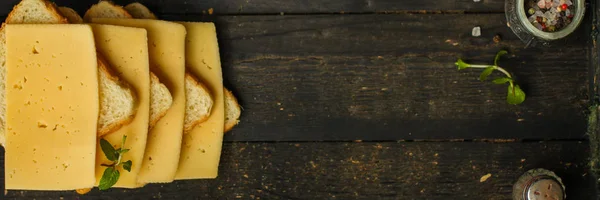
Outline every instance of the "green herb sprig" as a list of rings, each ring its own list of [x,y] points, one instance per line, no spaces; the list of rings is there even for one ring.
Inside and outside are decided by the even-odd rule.
[[[507,71],[499,66],[498,65],[498,61],[501,56],[508,53],[507,51],[503,50],[497,53],[494,60],[494,65],[475,65],[466,63],[459,58],[455,64],[458,68],[458,70],[461,70],[469,68],[483,68],[484,70],[480,75],[479,79],[484,82],[492,72],[496,70],[501,72],[507,77],[498,78],[492,81],[493,83],[498,84],[504,84],[509,83],[508,87],[507,100],[508,104],[515,105],[522,103],[525,99],[526,95],[521,89],[515,82],[512,75]]]
[[[127,137],[128,136],[124,135],[122,141],[121,148],[115,149],[107,140],[103,139],[100,140],[100,145],[103,152],[108,160],[113,161],[113,163],[108,165],[106,163],[101,165],[107,167],[104,172],[98,186],[99,190],[104,190],[108,189],[117,183],[120,176],[120,173],[116,167],[120,166],[129,172],[131,171],[132,161],[130,160],[123,162],[122,161],[123,154],[127,153],[131,149],[124,149],[125,142]]]

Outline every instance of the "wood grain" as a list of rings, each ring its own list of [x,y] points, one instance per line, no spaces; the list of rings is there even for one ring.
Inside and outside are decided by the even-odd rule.
[[[453,0],[435,1],[413,0],[339,0],[317,1],[293,0],[281,0],[277,1],[265,0],[114,0],[116,4],[124,5],[134,2],[139,2],[149,7],[151,10],[160,15],[170,14],[173,15],[202,14],[209,14],[208,10],[212,8],[214,14],[220,15],[255,14],[278,14],[282,13],[293,14],[336,13],[391,13],[411,11],[412,12],[430,12],[434,13],[441,12],[503,12],[504,8],[504,1],[500,0],[486,0],[478,2],[471,0]],[[69,0],[54,0],[58,5],[71,7],[82,14],[93,4],[98,2],[95,0],[86,1],[82,0],[75,1]],[[20,0],[4,0],[0,2],[0,13],[7,14],[13,6],[17,4]]]
[[[588,143],[575,142],[515,143],[475,143],[401,142],[375,143],[371,142],[355,143],[225,143],[219,177],[215,180],[178,181],[168,184],[152,184],[136,190],[114,189],[101,192],[96,189],[84,196],[80,196],[73,192],[33,192],[9,191],[5,199],[56,199],[60,197],[67,199],[142,199],[158,198],[163,199],[195,199],[199,198],[220,199],[416,199],[511,199],[512,185],[522,173],[533,168],[545,168],[555,171],[563,180],[567,189],[567,196],[571,199],[594,199],[595,191],[594,180],[587,170]],[[492,176],[484,182],[480,182],[480,178],[488,173]]]
[[[535,139],[582,139],[585,133],[585,111],[588,105],[589,61],[586,45],[588,36],[586,28],[582,28],[555,49],[539,48],[524,49],[524,44],[506,27],[504,14],[466,15],[327,15],[305,16],[224,16],[213,18],[217,26],[226,85],[238,96],[244,109],[240,123],[225,139],[229,141],[319,141],[423,139],[470,139],[493,138]],[[513,72],[528,95],[525,103],[519,106],[506,105],[506,87],[478,81],[479,70],[457,71],[453,63],[460,57],[474,63],[491,63],[496,52],[502,49],[509,50],[510,54],[502,58],[500,64]],[[166,19],[198,21],[204,18],[195,16],[162,16]],[[482,37],[471,37],[471,28],[482,26]],[[491,39],[498,34],[504,39],[497,44]]]

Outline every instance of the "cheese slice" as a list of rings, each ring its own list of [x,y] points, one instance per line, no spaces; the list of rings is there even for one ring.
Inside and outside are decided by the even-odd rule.
[[[96,54],[92,30],[89,25],[6,25],[7,53],[7,93],[7,138],[5,160],[5,173],[6,189],[43,190],[68,190],[93,187],[95,182],[94,172],[96,149],[96,127],[99,111],[98,80]]]
[[[131,149],[123,155],[123,161],[131,160],[133,164],[130,172],[124,170],[119,167],[120,177],[118,181],[113,187],[133,188],[137,187],[137,178],[141,168],[147,139],[149,119],[150,95],[150,86],[148,49],[146,29],[107,25],[91,24],[92,27],[98,51],[121,78],[132,85],[138,100],[134,117],[131,123],[122,127],[115,132],[109,134],[102,137],[117,148]],[[113,163],[107,159],[98,142],[97,146],[96,165],[96,185],[98,184],[106,167],[100,165]],[[127,136],[125,147],[121,147],[122,140],[123,136]]]
[[[184,136],[182,145],[181,156],[179,160],[179,168],[176,175],[176,179],[216,178],[218,174],[218,167],[220,158],[223,136],[224,118],[224,102],[222,73],[217,38],[214,23],[182,23],[186,28],[188,33],[186,40],[186,62],[187,70],[201,79],[206,84],[213,95],[214,101],[213,108],[208,120],[202,123],[186,134]]]
[[[145,154],[140,172],[138,176],[138,182],[143,183],[157,183],[172,182],[177,168],[180,154],[183,129],[183,124],[185,108],[185,93],[184,84],[185,62],[185,39],[186,31],[183,25],[166,21],[142,19],[121,19],[93,18],[92,23],[119,25],[132,27],[143,28],[147,30],[150,65],[150,70],[156,74],[163,83],[167,86],[173,97],[173,102],[171,106],[164,117],[160,119],[154,127],[149,131]]]

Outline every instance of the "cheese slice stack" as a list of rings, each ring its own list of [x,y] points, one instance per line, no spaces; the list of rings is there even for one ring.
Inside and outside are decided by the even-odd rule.
[[[184,136],[176,179],[216,178],[218,174],[218,167],[220,158],[223,136],[224,118],[224,102],[222,73],[217,38],[214,23],[190,23],[181,23],[187,28],[186,47],[186,61],[187,69],[202,80],[207,85],[213,96],[214,103],[213,108],[208,120],[200,124]]]
[[[117,145],[115,148],[131,149],[122,158],[124,161],[131,160],[133,164],[130,173],[119,168],[121,172],[118,182],[112,187],[134,188],[138,186],[137,181],[138,175],[142,165],[147,138],[149,119],[150,95],[150,84],[148,50],[146,30],[141,28],[134,28],[118,26],[91,24],[95,39],[98,52],[104,56],[106,61],[112,66],[116,73],[132,86],[136,94],[138,100],[134,117],[131,123],[122,127],[115,132],[109,134],[101,137],[107,140],[110,144]],[[98,142],[96,150],[98,152],[96,156],[96,186],[98,184],[106,167],[100,165],[105,164],[110,164],[113,162],[107,159]],[[124,135],[127,136],[125,147],[120,147]]]
[[[96,149],[96,127],[99,110],[98,83],[96,53],[92,31],[89,25],[6,25],[7,49],[7,117],[7,137],[5,163],[6,189],[57,190],[67,190],[93,187],[95,182],[94,172]]]
[[[186,30],[183,25],[171,22],[157,20],[137,19],[120,19],[94,18],[90,21],[100,24],[108,24],[142,28],[146,29],[148,37],[150,68],[165,84],[173,96],[173,102],[166,114],[149,132],[144,157],[138,178],[138,183],[159,183],[172,182],[176,173],[179,161],[183,130],[183,124],[185,108],[185,91],[184,84],[185,62],[185,42]]]

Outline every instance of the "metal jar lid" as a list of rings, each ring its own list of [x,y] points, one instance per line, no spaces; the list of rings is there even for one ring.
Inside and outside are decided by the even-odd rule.
[[[513,200],[563,200],[566,198],[565,191],[565,187],[563,184],[561,179],[553,172],[548,170],[542,169],[532,169],[523,174],[518,180],[513,187]]]

